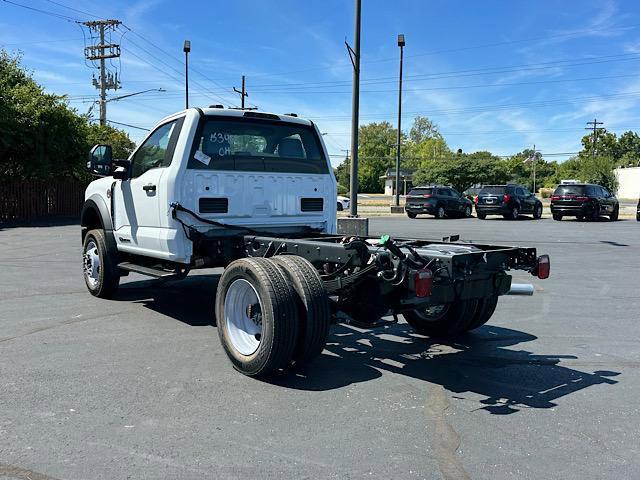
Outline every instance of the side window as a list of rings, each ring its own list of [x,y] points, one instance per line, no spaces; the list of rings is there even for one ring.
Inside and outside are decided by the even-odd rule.
[[[150,169],[160,167],[166,167],[170,165],[179,133],[183,122],[183,117],[158,127],[136,152],[132,160],[132,178],[138,177]]]
[[[439,195],[448,196],[450,196],[450,193],[448,189],[439,189],[438,192]]]
[[[517,189],[516,187],[516,195],[520,196],[524,196],[524,192],[522,188],[518,187]]]
[[[531,194],[528,190],[528,189],[523,187],[521,190],[522,190],[522,194],[527,197],[531,195]]]
[[[462,195],[456,190],[452,188],[449,191],[452,196],[455,197],[461,197]]]
[[[610,193],[606,188],[602,187],[601,187],[604,197],[610,197],[611,195]]]

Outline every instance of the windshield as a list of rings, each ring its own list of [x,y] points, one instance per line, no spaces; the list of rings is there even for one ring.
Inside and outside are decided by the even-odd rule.
[[[504,186],[486,186],[481,189],[479,195],[488,194],[501,195],[506,193],[506,187]]]
[[[409,193],[410,196],[415,195],[428,195],[432,194],[432,189],[430,188],[415,188],[417,189],[412,189]]]
[[[583,195],[585,192],[585,185],[560,185],[555,189],[554,195],[560,196],[575,195]]]
[[[209,118],[200,129],[196,137],[187,168],[205,170],[258,171],[275,172],[327,174],[328,170],[327,162],[315,130],[308,126],[275,121],[248,120],[244,118],[230,118]]]

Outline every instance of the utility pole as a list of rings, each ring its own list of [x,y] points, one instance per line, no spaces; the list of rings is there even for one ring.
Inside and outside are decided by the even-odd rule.
[[[523,163],[532,163],[533,165],[533,193],[535,196],[536,190],[536,167],[537,155],[538,151],[536,149],[535,143],[533,146],[533,150],[531,154]]]
[[[345,41],[353,67],[352,107],[351,157],[350,174],[350,217],[357,217],[358,170],[358,151],[359,119],[360,54],[361,13],[361,0],[355,0],[354,48],[352,49]]]
[[[242,85],[241,90],[239,90],[235,87],[233,87],[233,89],[236,93],[240,94],[241,100],[241,109],[244,110],[245,108],[245,97],[248,97],[248,93],[246,93],[245,86],[245,75],[242,75]]]
[[[585,127],[585,130],[593,130],[593,140],[592,157],[595,158],[596,153],[597,139],[597,135],[600,130],[604,130],[604,128],[602,127],[598,127],[598,125],[603,125],[603,122],[598,122],[596,118],[594,118],[594,121],[587,122],[587,125],[591,125],[591,127]]]
[[[107,73],[106,68],[105,59],[118,58],[120,55],[120,45],[112,43],[105,43],[105,34],[115,30],[122,23],[118,20],[100,20],[83,22],[82,24],[89,28],[90,32],[97,32],[99,44],[85,47],[85,56],[87,60],[94,61],[99,60],[99,80],[93,79],[93,85],[100,89],[100,126],[106,125],[106,91],[111,89],[116,90],[121,86],[116,72],[114,76],[111,72]]]
[[[401,123],[402,101],[402,85],[403,63],[403,49],[405,45],[405,39],[403,34],[398,34],[398,45],[400,49],[400,58],[399,81],[398,112],[397,139],[395,178],[395,198],[394,205],[399,208],[400,186],[400,170],[401,148]]]

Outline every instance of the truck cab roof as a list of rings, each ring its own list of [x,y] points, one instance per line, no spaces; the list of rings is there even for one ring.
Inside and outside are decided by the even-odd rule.
[[[198,111],[207,116],[231,117],[236,118],[240,117],[254,119],[269,119],[277,121],[281,121],[308,126],[314,126],[313,122],[298,117],[290,114],[280,114],[255,110],[245,110],[229,108],[211,107],[202,108],[196,107],[191,108],[174,113],[162,119],[159,123],[161,123],[191,111]]]

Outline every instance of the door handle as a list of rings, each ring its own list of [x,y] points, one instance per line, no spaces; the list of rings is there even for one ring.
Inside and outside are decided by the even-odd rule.
[[[151,184],[147,184],[142,187],[144,191],[149,192],[155,192],[156,190],[156,185]]]

